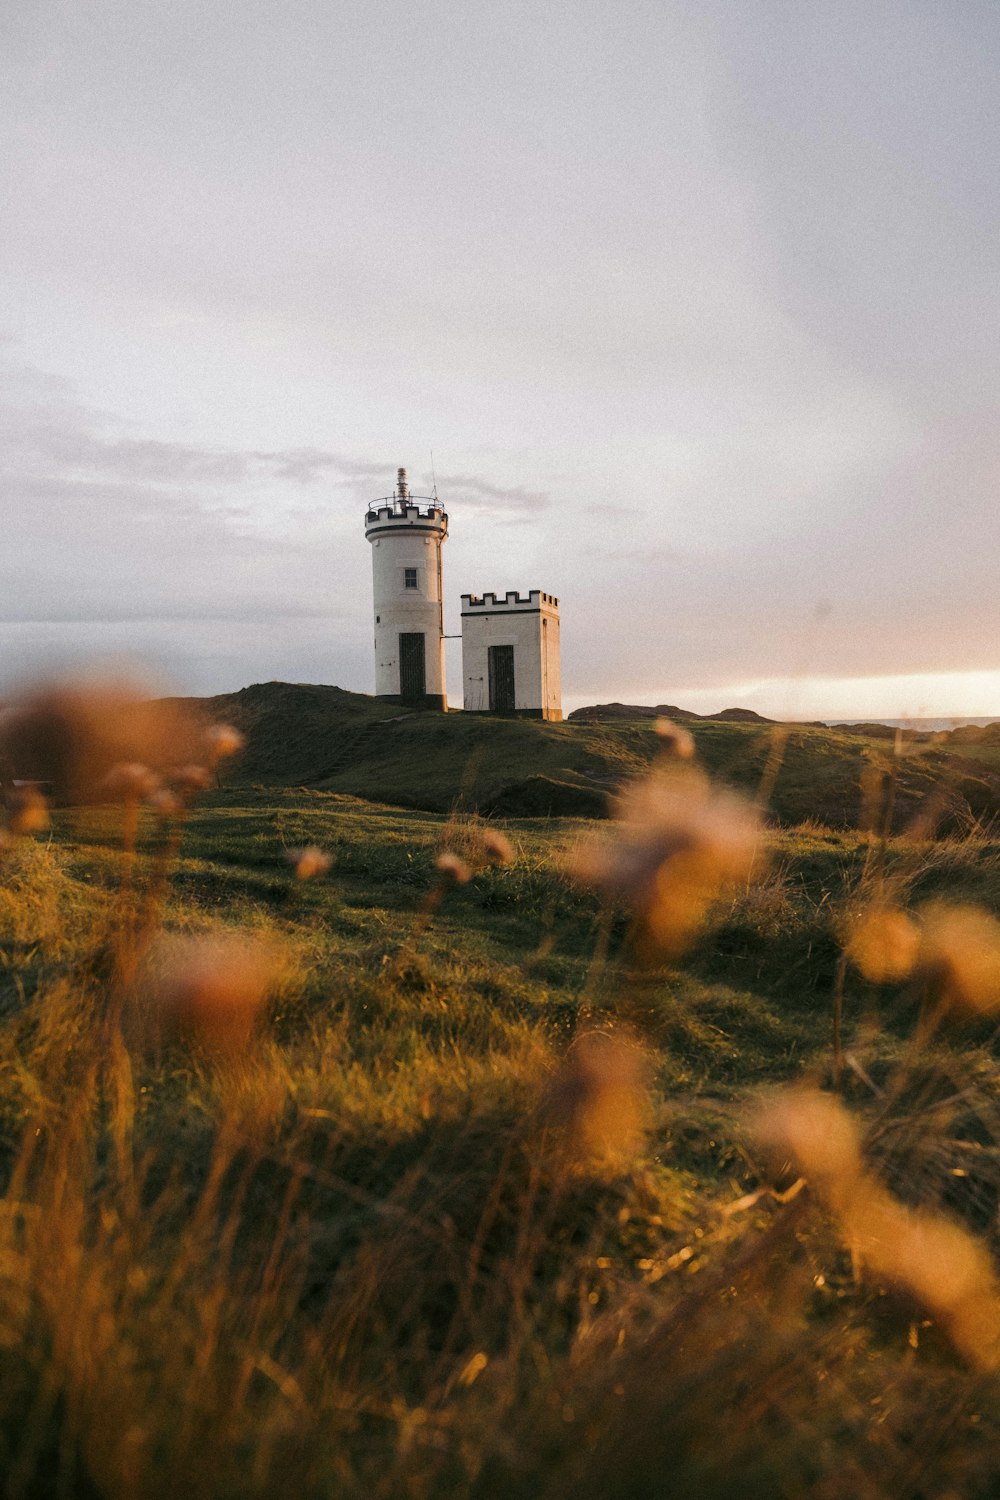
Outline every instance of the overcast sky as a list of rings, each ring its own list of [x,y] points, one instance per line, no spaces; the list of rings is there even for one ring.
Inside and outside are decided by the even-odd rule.
[[[540,587],[561,597],[565,707],[612,698],[710,709],[738,702],[783,715],[1000,714],[1000,295],[1000,7],[995,0],[560,0],[354,0],[117,0],[8,0],[0,12],[0,268],[0,455],[4,469],[0,547],[0,681],[43,664],[127,654],[150,663],[181,691],[216,692],[275,677],[372,691],[371,565],[362,512],[407,464],[414,489],[436,482],[452,523],[444,558],[449,630],[457,631],[460,592]],[[449,645],[451,696],[461,699],[459,642]]]

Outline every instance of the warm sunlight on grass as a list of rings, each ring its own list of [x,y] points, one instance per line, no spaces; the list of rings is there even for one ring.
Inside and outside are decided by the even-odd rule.
[[[0,863],[0,1277],[0,1456],[8,1495],[235,1496],[626,1500],[644,1494],[785,1496],[986,1495],[1000,1429],[1000,1281],[997,1274],[1000,1130],[996,1019],[1000,1009],[1000,839],[961,796],[989,784],[935,745],[770,735],[742,725],[624,727],[620,795],[603,822],[405,810],[306,787],[214,787],[220,756],[241,743],[174,706],[163,739],[121,702],[112,744],[80,694],[29,698],[1,727],[4,751],[67,777],[75,802],[8,787]],[[809,783],[837,816],[780,825],[762,801],[801,810]],[[728,767],[741,795],[705,766]]]

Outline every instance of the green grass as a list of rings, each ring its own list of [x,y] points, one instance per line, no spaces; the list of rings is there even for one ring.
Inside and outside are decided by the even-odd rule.
[[[233,722],[249,736],[247,750],[227,774],[228,785],[248,795],[254,787],[307,787],[442,813],[454,808],[500,810],[505,817],[549,812],[600,816],[621,781],[649,766],[658,745],[650,720],[546,723],[451,712],[446,715],[416,713],[338,688],[269,683],[210,700],[194,700],[201,710]],[[812,819],[834,827],[855,827],[867,811],[861,780],[892,776],[896,790],[894,824],[898,832],[932,802],[941,828],[955,833],[1000,814],[1000,781],[991,740],[966,740],[961,729],[941,743],[928,737],[909,743],[906,757],[895,760],[892,740],[810,726],[785,726],[704,720],[687,722],[704,765],[713,773],[754,796],[764,780],[773,782],[768,802],[774,817],[787,827]]]
[[[516,857],[431,901],[437,852],[468,837],[468,820],[447,809],[523,772],[614,778],[649,763],[653,739],[644,726],[500,725],[416,716],[385,725],[387,745],[318,786],[228,786],[196,805],[159,919],[169,934],[252,933],[286,955],[261,1035],[239,1056],[218,1055],[188,1036],[143,1030],[143,980],[120,1032],[107,1001],[122,903],[118,816],[104,808],[60,812],[52,838],[20,843],[0,870],[0,1156],[7,1194],[0,1223],[0,1458],[11,1495],[206,1496],[546,1497],[991,1495],[1000,1409],[992,1383],[970,1372],[923,1310],[854,1275],[831,1221],[808,1190],[785,1207],[766,1194],[795,1175],[760,1156],[746,1113],[775,1084],[830,1077],[831,1009],[844,913],[870,886],[879,846],[844,822],[863,761],[889,767],[886,747],[813,729],[791,735],[774,792],[786,826],[811,794],[833,822],[775,829],[769,873],[726,899],[683,967],[635,970],[627,960],[627,919],[566,880],[563,858],[589,824],[556,818],[505,821]],[[914,996],[848,976],[844,991],[847,1104],[875,1126],[870,1154],[901,1198],[946,1209],[994,1247],[1000,1198],[1000,1090],[989,1023],[942,1032],[913,1057]],[[628,1148],[594,1154],[574,1136],[570,1045],[591,1032],[625,1037],[642,1058],[644,1121]],[[909,901],[944,893],[1000,912],[1000,842],[981,832],[974,839],[889,843],[884,872]],[[706,764],[753,790],[771,755],[771,730],[710,722],[692,727]],[[285,851],[313,843],[333,854],[329,877],[297,884]],[[427,766],[423,810],[361,800],[363,788],[412,800],[416,765]],[[159,834],[152,820],[140,828],[137,887],[155,870]],[[899,801],[926,792],[922,762]]]

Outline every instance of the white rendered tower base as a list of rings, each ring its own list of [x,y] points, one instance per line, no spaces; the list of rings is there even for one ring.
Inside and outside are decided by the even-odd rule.
[[[448,518],[435,497],[414,497],[409,495],[405,469],[399,469],[396,493],[369,506],[365,523],[365,537],[372,544],[375,628],[375,693],[378,698],[417,707],[447,709],[444,648],[441,547],[448,534]]]
[[[505,597],[462,595],[462,649],[465,710],[555,720],[562,719],[561,701],[558,598],[533,589],[526,597],[509,590]]]

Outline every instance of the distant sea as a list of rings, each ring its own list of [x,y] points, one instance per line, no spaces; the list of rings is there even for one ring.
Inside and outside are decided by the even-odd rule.
[[[948,730],[964,726],[984,727],[996,723],[1000,723],[1000,717],[966,717],[957,716],[949,718],[914,718],[902,720],[867,717],[855,720],[843,719],[835,721],[824,721],[830,727],[837,727],[843,724],[861,722],[883,724],[889,727],[929,732]]]

